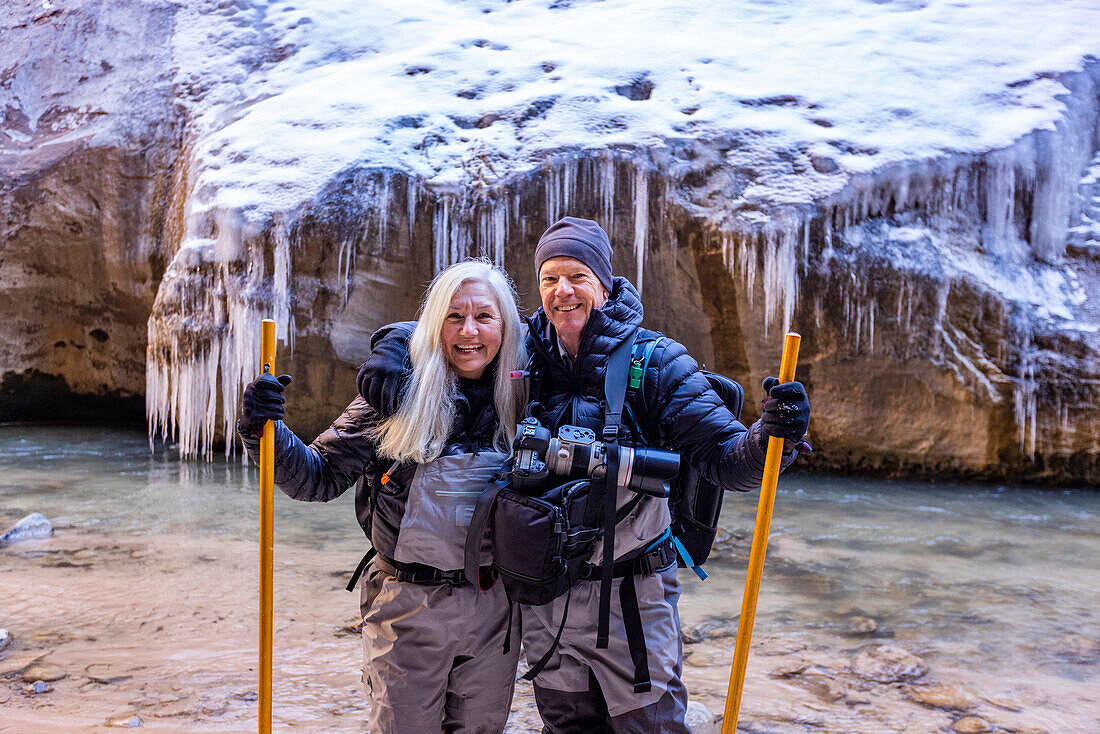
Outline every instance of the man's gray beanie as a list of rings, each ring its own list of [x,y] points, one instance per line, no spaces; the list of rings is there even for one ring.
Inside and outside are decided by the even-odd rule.
[[[535,251],[536,274],[540,271],[542,264],[550,258],[562,256],[574,258],[588,266],[598,278],[608,292],[612,291],[613,279],[611,265],[612,251],[607,234],[595,221],[571,217],[564,217],[547,229],[540,239]]]

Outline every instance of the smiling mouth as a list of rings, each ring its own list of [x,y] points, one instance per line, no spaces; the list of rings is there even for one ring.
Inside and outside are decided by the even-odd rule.
[[[485,347],[483,345],[471,346],[463,346],[455,345],[455,349],[460,352],[468,354],[472,354],[477,352],[483,349]]]
[[[578,303],[566,306],[561,306],[555,307],[554,311],[563,312],[567,312],[572,311],[577,309],[582,305]]]

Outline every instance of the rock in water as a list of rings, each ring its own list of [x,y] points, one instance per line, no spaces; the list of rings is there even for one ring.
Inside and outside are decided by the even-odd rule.
[[[53,682],[64,679],[67,675],[66,671],[59,667],[54,665],[44,664],[33,664],[24,671],[22,677],[25,682],[33,683],[38,681],[49,682]]]
[[[685,721],[690,728],[693,734],[718,734],[718,728],[715,722],[715,717],[704,704],[696,701],[689,701],[688,703]]]
[[[976,716],[967,716],[954,722],[954,730],[960,734],[980,734],[993,731],[989,723],[980,717]]]
[[[49,520],[42,514],[36,512],[28,515],[17,522],[0,537],[0,544],[13,543],[30,539],[38,539],[48,537],[53,534],[53,527]]]
[[[10,632],[6,629],[0,628],[0,652],[6,648],[11,644],[12,638]]]
[[[900,647],[881,645],[871,645],[863,648],[856,653],[851,662],[851,670],[861,677],[881,683],[890,683],[918,678],[927,672],[922,660]]]

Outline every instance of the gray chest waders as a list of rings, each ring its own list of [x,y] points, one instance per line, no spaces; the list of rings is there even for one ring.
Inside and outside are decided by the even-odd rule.
[[[638,505],[641,497],[634,497],[621,508],[617,508],[619,488],[626,485],[629,465],[623,466],[619,443],[629,370],[636,331],[625,337],[607,357],[604,392],[604,425],[600,437],[606,445],[606,475],[602,478],[579,480],[563,485],[559,491],[581,484],[591,484],[591,493],[582,528],[571,526],[578,534],[603,532],[603,559],[598,565],[581,561],[564,590],[566,597],[560,625],[549,649],[523,676],[528,680],[534,679],[550,661],[560,642],[568,616],[572,583],[576,580],[601,580],[597,625],[597,647],[605,650],[609,645],[610,609],[613,578],[621,579],[619,596],[627,635],[627,641],[634,668],[634,690],[638,693],[650,691],[651,684],[644,636],[634,580],[634,575],[652,573],[675,563],[675,555],[668,531],[648,546],[615,563],[615,526]],[[510,487],[509,476],[501,476],[489,485],[478,502],[466,548],[467,578],[473,583],[476,579],[478,538],[486,527],[499,494]],[[496,558],[502,575],[516,570],[510,559]],[[526,603],[542,604],[556,598],[557,592],[550,592],[540,601],[532,600]],[[529,501],[546,507],[546,500],[532,497]],[[554,521],[552,512],[548,521],[563,524],[566,518],[560,516]],[[524,502],[523,498],[509,497],[509,503]],[[532,549],[532,553],[539,554],[540,549]],[[563,565],[561,573],[569,573]]]
[[[466,581],[463,571],[465,544],[472,514],[484,487],[493,477],[507,458],[504,454],[491,451],[476,453],[452,454],[418,466],[408,488],[400,527],[395,545],[389,554],[373,547],[364,555],[346,588],[352,592],[366,567],[375,557],[377,565],[399,581],[417,584],[439,584],[464,585]],[[386,483],[393,483],[389,478],[398,467],[396,463],[384,476]]]

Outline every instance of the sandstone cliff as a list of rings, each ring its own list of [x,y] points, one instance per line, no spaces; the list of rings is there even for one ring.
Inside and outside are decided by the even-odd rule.
[[[1098,66],[1082,29],[1100,21],[1090,3],[1067,3],[1056,18],[1023,0],[994,18],[978,4],[841,2],[706,9],[666,0],[643,22],[618,3],[426,4],[407,12],[363,2],[239,2],[81,4],[15,3],[0,11],[0,228],[1,330],[0,419],[113,417],[144,397],[151,430],[174,437],[185,454],[208,452],[230,425],[241,386],[256,371],[259,318],[274,317],[283,339],[278,370],[293,372],[288,421],[305,438],[324,427],[354,395],[353,377],[374,327],[413,315],[424,286],[439,268],[468,255],[488,255],[513,272],[528,308],[537,306],[530,255],[544,226],[566,213],[600,220],[616,244],[616,269],[641,288],[649,325],[677,337],[702,362],[743,382],[753,396],[762,377],[775,372],[784,329],[804,334],[799,374],[814,400],[811,468],[1089,482],[1100,481],[1100,270],[1097,194]],[[988,44],[972,44],[975,27],[984,27]]]

